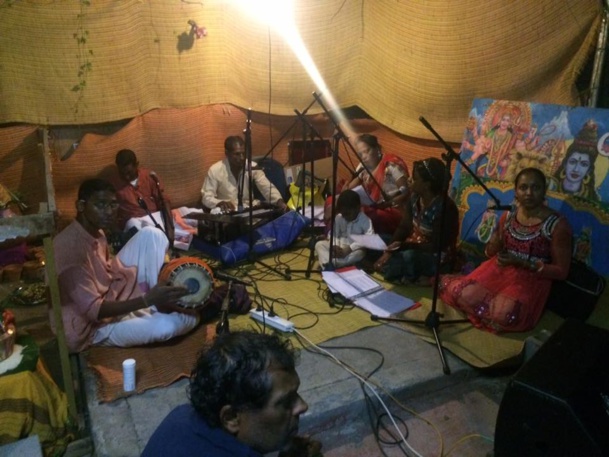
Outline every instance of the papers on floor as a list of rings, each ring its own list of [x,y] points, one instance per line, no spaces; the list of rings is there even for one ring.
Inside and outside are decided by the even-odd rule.
[[[363,271],[354,267],[350,267],[334,271],[323,271],[322,276],[327,285],[335,292],[339,293],[344,297],[351,300],[382,290],[383,286]]]
[[[391,291],[383,290],[354,300],[354,303],[359,307],[374,315],[381,317],[388,317],[406,310],[414,305],[414,301],[409,298],[403,296]]]
[[[322,277],[332,292],[339,293],[347,299],[351,300],[359,307],[371,313],[380,317],[387,317],[391,315],[405,310],[409,308],[414,304],[413,300],[390,291],[385,290],[383,286],[362,270],[352,267],[335,271],[322,271]]]
[[[357,243],[365,248],[372,250],[384,251],[387,247],[386,243],[383,240],[378,234],[368,235],[357,235],[351,234],[350,237]]]

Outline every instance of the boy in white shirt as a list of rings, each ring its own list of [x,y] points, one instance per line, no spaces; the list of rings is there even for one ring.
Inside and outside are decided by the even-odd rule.
[[[330,258],[330,239],[322,240],[316,243],[315,249],[321,269],[338,268],[353,265],[363,260],[366,254],[365,248],[354,241],[350,235],[371,235],[375,234],[371,219],[361,211],[361,204],[359,195],[354,190],[345,190],[338,197],[336,210],[337,214],[333,226],[333,230],[329,236],[333,236],[332,264],[329,266]]]

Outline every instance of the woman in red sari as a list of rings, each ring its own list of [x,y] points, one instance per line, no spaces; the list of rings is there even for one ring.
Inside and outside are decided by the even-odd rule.
[[[393,234],[400,223],[403,214],[398,208],[409,198],[409,171],[404,161],[395,155],[383,152],[376,136],[369,134],[360,134],[354,144],[356,152],[362,163],[357,166],[355,178],[347,184],[346,189],[354,189],[361,185],[363,190],[374,203],[369,205],[363,205],[363,211],[372,220],[375,231],[380,234]]]
[[[492,332],[523,332],[532,329],[541,317],[553,280],[563,280],[567,276],[571,259],[572,233],[568,221],[558,213],[545,205],[546,180],[544,174],[536,168],[525,168],[517,176],[515,182],[516,209],[502,215],[498,228],[493,234],[484,251],[489,258],[467,276],[445,275],[440,278],[440,298],[446,303],[465,312],[474,325]]]

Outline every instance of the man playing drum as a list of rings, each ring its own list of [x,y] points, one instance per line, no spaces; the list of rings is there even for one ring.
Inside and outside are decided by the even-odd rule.
[[[76,204],[77,218],[54,238],[55,257],[62,308],[62,317],[68,345],[70,352],[82,351],[90,345],[98,345],[126,347],[164,341],[191,331],[200,322],[195,312],[176,305],[180,298],[189,293],[187,288],[158,284],[158,276],[169,245],[167,238],[162,232],[151,227],[144,227],[122,248],[116,257],[110,256],[105,233],[115,222],[119,205],[114,187],[107,181],[100,179],[91,179],[83,182],[80,187]]]

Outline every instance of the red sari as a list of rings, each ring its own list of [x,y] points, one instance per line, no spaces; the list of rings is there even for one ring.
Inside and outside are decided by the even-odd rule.
[[[440,278],[439,297],[447,304],[463,311],[475,326],[493,332],[523,332],[532,329],[538,322],[543,312],[551,287],[552,279],[537,272],[513,266],[499,266],[496,255],[483,263],[468,275],[444,275]],[[505,249],[513,254],[530,261],[541,261],[545,264],[551,263],[552,245],[571,233],[568,222],[561,216],[554,212],[540,223],[532,226],[526,226],[519,223],[513,212],[502,215],[501,222]]]
[[[390,170],[391,166],[395,167],[402,172],[404,176],[409,177],[408,167],[401,158],[391,154],[383,153],[380,162],[372,172],[373,180],[366,170],[360,165],[358,170],[363,187],[374,202],[379,203],[383,201],[383,193],[380,188],[386,193],[394,193],[397,189]],[[365,214],[371,219],[376,233],[385,234],[393,234],[400,222],[403,214],[399,209],[391,207],[385,208],[380,208],[372,205],[361,207]]]

